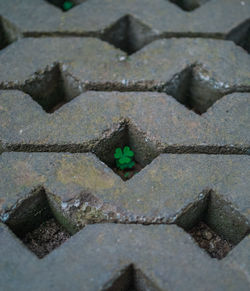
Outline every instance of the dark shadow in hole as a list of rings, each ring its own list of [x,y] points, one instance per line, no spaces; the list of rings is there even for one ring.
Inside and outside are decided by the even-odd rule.
[[[0,17],[0,49],[2,49],[6,47],[11,43],[8,38],[7,34],[4,28],[3,22]]]
[[[154,40],[155,34],[150,28],[134,17],[130,15],[126,15],[118,20],[109,27],[105,29],[104,33],[102,34],[100,38],[105,41],[122,50],[130,55],[141,49],[143,47]]]
[[[168,0],[171,2],[179,6],[182,10],[187,11],[189,12],[194,10],[198,8],[210,0]]]
[[[247,20],[247,21],[243,23],[234,29],[227,35],[226,39],[234,41],[236,44],[240,46],[244,49],[249,53],[250,53],[250,20]]]
[[[145,134],[137,129],[130,121],[123,121],[116,128],[111,131],[109,131],[105,134],[103,139],[99,141],[97,145],[93,149],[93,153],[103,162],[108,166],[117,174],[124,180],[131,179],[133,175],[137,173],[147,165],[153,161],[159,154],[156,146],[153,142],[146,138]],[[134,159],[136,163],[135,169],[129,174],[127,178],[123,176],[127,172],[126,170],[122,171],[117,171],[114,155],[115,149],[119,147],[123,149],[125,146],[129,146],[134,153],[135,154]]]
[[[19,88],[20,89],[27,94],[28,94],[48,113],[52,113],[54,112],[66,103],[70,101],[83,92],[83,88],[80,82],[66,72],[62,71],[61,67],[58,63],[51,68],[45,70],[45,71],[36,73]]]
[[[103,288],[102,291],[155,291],[159,291],[160,289],[150,280],[138,269],[135,269],[134,265],[130,264],[126,269],[120,271],[117,277],[112,280],[112,282],[108,282],[106,287]]]
[[[194,239],[198,242],[199,246],[205,249],[212,258],[222,259],[227,255],[229,251],[243,239],[250,231],[246,218],[236,211],[230,203],[226,201],[212,190],[208,191],[204,191],[204,199],[198,201],[188,206],[176,220],[176,224],[191,234]]]
[[[12,43],[17,40],[20,35],[20,34],[18,30],[15,26],[5,19],[3,19],[0,15],[0,50],[6,47]]]
[[[201,114],[207,111],[214,103],[225,95],[233,92],[233,90],[229,88],[225,88],[223,84],[219,86],[219,82],[212,78],[210,73],[201,65],[197,64],[188,67],[179,73],[173,76],[171,80],[167,82],[162,90],[165,93],[172,96],[178,101],[189,109],[192,110],[198,114]]]
[[[58,247],[70,237],[71,235],[57,220],[54,215],[48,201],[47,197],[43,188],[37,188],[28,198],[21,202],[21,203],[16,209],[11,212],[7,221],[5,222],[14,234],[33,252],[41,259],[54,249]]]

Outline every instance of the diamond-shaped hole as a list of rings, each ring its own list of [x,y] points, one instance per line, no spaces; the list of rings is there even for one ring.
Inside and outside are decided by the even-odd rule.
[[[30,197],[26,199],[13,211],[11,213],[6,223],[12,231],[25,245],[41,259],[53,250],[58,247],[68,239],[71,235],[64,227],[57,222],[49,205],[44,189],[40,188],[34,191]]]
[[[131,265],[126,268],[125,269],[120,271],[116,278],[115,278],[110,282],[108,282],[104,288],[101,290],[106,291],[144,291],[148,290],[153,291],[159,291],[160,289],[150,280],[146,276],[141,270],[135,268],[134,265]]]
[[[186,11],[192,11],[198,8],[202,5],[211,0],[168,0],[171,2],[177,5],[182,9]]]
[[[16,41],[20,34],[19,33],[16,27],[6,20],[1,17],[0,18],[0,50],[6,47],[15,41]]]
[[[103,139],[94,147],[93,151],[99,159],[107,165],[117,174],[125,181],[131,178],[142,169],[147,165],[152,162],[153,159],[157,157],[159,153],[156,148],[155,144],[145,137],[145,134],[141,132],[133,125],[130,122],[124,121],[115,129],[107,133]],[[114,159],[115,148],[123,148],[128,145],[135,155],[134,157],[135,165],[132,169],[119,170],[116,166],[115,157]]]
[[[130,15],[126,15],[113,24],[105,30],[103,34],[101,35],[101,39],[124,51],[129,55],[130,55],[141,49],[143,47],[154,40],[155,33],[147,26],[132,16]]]
[[[205,198],[196,202],[191,206],[187,207],[187,209],[183,211],[182,215],[176,220],[176,224],[186,230],[191,235],[201,248],[205,249],[212,258],[223,259],[229,252],[236,245],[249,233],[250,229],[246,219],[232,207],[230,203],[224,200],[217,194],[213,191],[209,191],[205,196]]]
[[[234,41],[236,44],[240,46],[244,49],[249,53],[250,53],[250,20],[248,20],[234,29],[228,34],[227,39],[230,40]]]
[[[210,76],[209,72],[204,69],[201,65],[193,65],[188,67],[179,73],[173,76],[171,80],[165,84],[163,91],[169,95],[173,96],[174,98],[189,109],[192,110],[198,114],[201,114],[207,111],[214,103],[225,95],[232,92],[232,89],[226,88],[223,83],[218,82]]]
[[[45,0],[45,1],[49,2],[49,3],[54,5],[61,9],[61,10],[65,12],[70,10],[71,9],[75,6],[87,0]]]
[[[42,72],[37,72],[31,79],[26,81],[25,83],[20,89],[24,92],[28,94],[48,113],[52,113],[54,112],[66,103],[70,101],[77,96],[82,93],[83,89],[80,82],[78,81],[66,72],[61,70],[61,65],[57,64],[49,69]]]

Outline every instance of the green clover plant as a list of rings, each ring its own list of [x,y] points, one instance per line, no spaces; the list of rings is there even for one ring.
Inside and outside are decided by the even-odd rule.
[[[134,153],[131,149],[130,151],[130,147],[126,146],[123,149],[123,150],[120,148],[116,148],[114,156],[116,161],[116,165],[118,169],[122,170],[127,169],[131,169],[135,164],[134,160],[133,162]]]
[[[63,4],[63,9],[66,11],[70,10],[73,6],[74,4],[70,1],[65,1]]]

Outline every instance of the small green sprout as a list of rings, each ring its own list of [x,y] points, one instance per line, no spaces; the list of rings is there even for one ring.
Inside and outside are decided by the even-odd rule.
[[[73,6],[74,4],[70,1],[65,1],[63,4],[63,9],[66,11],[70,10]]]
[[[123,149],[123,150],[120,148],[116,148],[114,156],[116,160],[116,165],[118,169],[122,170],[127,169],[132,169],[135,164],[134,160],[133,162],[134,153],[131,149],[130,151],[130,147],[126,146]]]
[[[124,178],[129,178],[130,173],[128,172],[127,171],[124,175]]]

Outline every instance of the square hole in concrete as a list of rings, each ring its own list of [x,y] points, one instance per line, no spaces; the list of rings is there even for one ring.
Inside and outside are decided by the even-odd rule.
[[[214,103],[225,95],[233,92],[233,90],[228,87],[226,89],[224,84],[215,80],[209,72],[201,65],[196,64],[188,67],[179,73],[173,76],[171,80],[167,82],[162,90],[167,94],[172,96],[179,102],[184,105],[189,109],[193,111],[198,114],[201,114],[207,111]]]
[[[168,0],[171,2],[177,5],[182,9],[186,11],[192,11],[198,8],[202,5],[211,0]]]
[[[137,19],[130,15],[126,15],[117,21],[109,27],[105,29],[104,33],[101,35],[101,39],[124,51],[129,55],[134,53],[152,41],[153,41],[155,34],[150,28]]]
[[[234,41],[236,44],[240,46],[244,49],[249,53],[250,53],[250,20],[247,20],[247,21],[243,23],[234,29],[227,35],[226,39]]]
[[[133,125],[129,121],[125,121],[121,123],[114,129],[105,133],[103,138],[96,145],[93,150],[97,157],[108,166],[125,181],[131,178],[143,168],[150,163],[151,163],[154,158],[158,156],[159,152],[157,150],[155,145],[150,140],[146,138],[144,133],[140,131]],[[117,168],[116,161],[114,156],[116,148],[120,148],[123,150],[126,145],[135,153],[133,159],[135,162],[135,166],[131,169],[120,170]]]
[[[9,45],[10,43],[10,42],[8,38],[8,36],[4,28],[3,24],[1,20],[1,17],[0,19],[0,49],[2,49]]]
[[[66,12],[73,8],[75,6],[87,0],[44,0],[48,2],[49,2],[49,3],[54,5],[61,9],[62,11]]]
[[[0,16],[0,50],[6,47],[18,39],[19,33],[15,26],[11,24],[11,23],[4,19]]]
[[[103,291],[155,291],[159,291],[160,289],[150,280],[138,269],[135,269],[134,265],[131,265],[126,268],[125,269],[120,271],[116,278],[115,278],[104,287]]]
[[[25,199],[16,209],[12,211],[8,218],[5,222],[15,235],[33,252],[41,259],[68,239],[71,235],[62,225],[58,223],[53,214],[48,202],[45,192],[42,188],[39,188],[34,191],[29,198]]]
[[[212,258],[223,259],[230,251],[237,244],[250,232],[250,229],[246,219],[232,207],[230,203],[226,201],[213,191],[212,190],[204,194],[204,199],[194,203],[186,208],[176,221],[176,224],[186,230],[191,235],[201,248],[203,248]]]
[[[77,96],[82,93],[83,89],[79,81],[78,81],[66,72],[62,70],[60,65],[57,64],[52,67],[41,72],[37,72],[28,80],[25,83],[20,89],[24,92],[28,94],[48,113],[52,113],[54,112],[66,103],[70,101]]]

